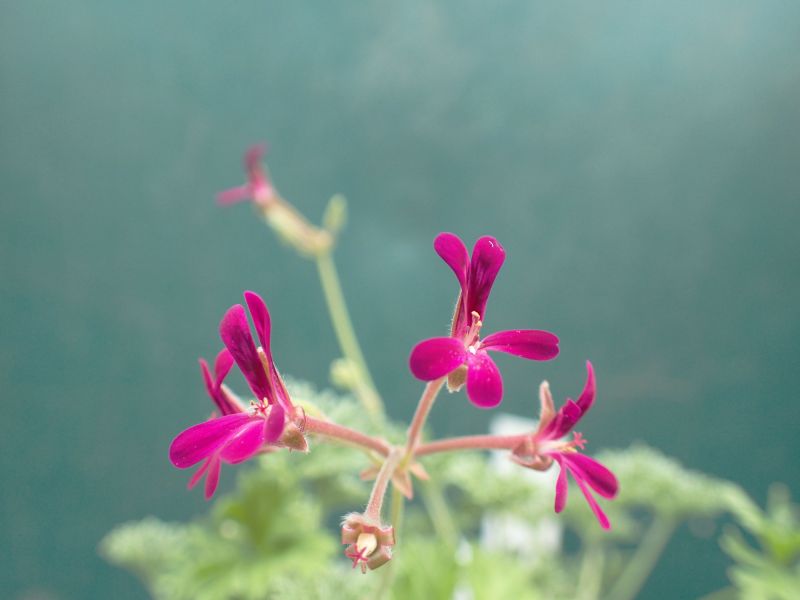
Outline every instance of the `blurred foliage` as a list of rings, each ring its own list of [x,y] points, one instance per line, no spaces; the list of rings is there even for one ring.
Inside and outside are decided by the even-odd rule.
[[[733,586],[707,596],[707,600],[725,600],[731,598],[745,598],[749,600],[795,600],[800,593],[800,510],[791,500],[788,489],[782,485],[776,484],[770,489],[766,511],[763,512],[746,498],[734,499],[733,508],[744,531],[734,526],[727,527],[721,541],[722,549],[736,562],[729,570],[729,576]]]
[[[553,487],[545,475],[498,467],[496,458],[480,452],[431,455],[422,460],[433,481],[416,485],[418,499],[408,505],[392,563],[366,576],[352,570],[340,550],[337,522],[343,513],[363,506],[370,488],[357,474],[372,463],[369,455],[345,445],[314,440],[310,454],[270,452],[241,469],[236,490],[215,503],[209,515],[188,524],[164,523],[154,518],[119,526],[102,541],[100,551],[108,560],[137,574],[155,599],[338,600],[369,598],[450,600],[457,597],[478,600],[511,597],[521,600],[586,599],[627,600],[636,596],[676,527],[688,519],[710,519],[730,513],[745,532],[731,525],[722,538],[722,548],[736,563],[730,570],[731,588],[712,594],[708,599],[742,598],[762,600],[795,598],[800,585],[800,527],[797,510],[782,487],[774,487],[765,513],[737,485],[684,469],[676,462],[641,444],[622,451],[606,451],[597,457],[617,474],[620,482],[619,498],[603,504],[614,526],[610,532],[601,530],[577,489],[571,489],[566,510],[557,517],[553,514]],[[290,391],[307,412],[374,432],[365,412],[352,400],[293,381]],[[383,435],[391,441],[402,441],[402,427],[387,425]]]

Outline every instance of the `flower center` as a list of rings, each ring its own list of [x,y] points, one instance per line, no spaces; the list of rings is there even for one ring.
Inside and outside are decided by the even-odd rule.
[[[363,553],[365,557],[369,557],[375,550],[377,546],[377,539],[375,535],[371,533],[361,533],[358,537],[356,543],[356,547],[359,553]]]
[[[376,550],[378,542],[377,537],[371,533],[361,533],[358,537],[355,544],[355,549],[348,553],[347,557],[353,561],[353,569],[359,564],[362,563],[362,571],[366,570],[365,565],[372,553]]]
[[[472,317],[472,323],[464,338],[465,345],[471,353],[475,354],[480,345],[479,338],[482,323],[479,312],[474,311],[471,313]]]
[[[544,443],[548,451],[552,451],[564,453],[573,453],[578,452],[578,449],[585,449],[587,441],[580,432],[573,432],[573,440],[557,440],[549,441]]]

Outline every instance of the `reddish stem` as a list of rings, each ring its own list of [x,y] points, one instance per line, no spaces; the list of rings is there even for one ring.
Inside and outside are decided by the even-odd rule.
[[[392,477],[403,452],[399,448],[395,448],[389,454],[376,477],[368,503],[364,513],[365,517],[375,522],[380,522],[380,518],[381,510],[388,484]]]
[[[405,461],[410,460],[419,444],[422,430],[438,393],[446,380],[446,376],[436,380],[428,382],[419,401],[412,421],[407,434],[407,440],[405,457]]]
[[[413,456],[420,456],[443,452],[463,450],[498,449],[512,450],[531,436],[526,434],[502,436],[496,435],[483,435],[467,436],[443,439],[419,445],[415,451]]]
[[[378,438],[370,436],[352,429],[331,422],[310,417],[306,417],[305,422],[305,431],[311,433],[321,435],[335,439],[376,452],[384,456],[388,456],[391,451],[391,446],[386,442]]]

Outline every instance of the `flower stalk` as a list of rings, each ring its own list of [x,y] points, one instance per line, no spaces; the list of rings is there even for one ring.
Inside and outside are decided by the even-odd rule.
[[[305,431],[323,436],[343,442],[347,444],[359,447],[366,450],[376,452],[384,456],[388,456],[391,451],[391,446],[386,442],[380,439],[332,422],[307,416],[305,419]]]
[[[485,435],[463,436],[437,440],[419,445],[414,452],[414,456],[418,457],[443,452],[471,450],[512,450],[525,441],[530,435],[523,434],[521,435]]]
[[[355,379],[352,390],[376,423],[382,421],[384,414],[383,403],[371,376],[356,336],[345,300],[331,250],[316,254],[315,260],[324,297],[334,331],[341,350],[345,358],[354,371]]]
[[[408,430],[404,464],[410,462],[414,456],[421,437],[422,431],[434,402],[439,392],[446,381],[446,377],[441,377],[433,381],[428,382],[418,403],[414,416]]]

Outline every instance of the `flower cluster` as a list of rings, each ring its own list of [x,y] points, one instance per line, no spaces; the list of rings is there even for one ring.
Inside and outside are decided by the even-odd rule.
[[[498,407],[504,394],[502,377],[489,352],[501,352],[536,361],[549,361],[559,354],[559,339],[552,333],[536,329],[514,329],[482,336],[487,301],[506,254],[494,237],[478,238],[470,255],[464,243],[453,233],[440,233],[434,241],[434,249],[455,275],[460,287],[449,335],[426,339],[412,348],[408,364],[413,375],[427,383],[403,444],[394,445],[380,437],[320,418],[310,417],[292,401],[273,360],[270,342],[271,318],[264,300],[254,292],[244,292],[245,306],[236,303],[224,315],[218,328],[223,347],[214,361],[213,374],[206,360],[199,360],[206,390],[216,409],[209,419],[186,429],[173,440],[169,452],[170,461],[180,470],[201,464],[188,483],[191,489],[205,476],[205,498],[210,499],[217,488],[222,464],[239,464],[259,454],[285,449],[308,451],[308,435],[340,441],[364,450],[371,462],[362,475],[375,481],[365,512],[347,514],[342,525],[342,543],[346,546],[345,555],[364,572],[389,562],[395,542],[394,526],[381,521],[382,504],[389,485],[410,499],[413,494],[412,476],[428,478],[420,458],[438,452],[481,449],[507,450],[511,459],[523,467],[544,471],[556,463],[561,470],[556,483],[555,510],[561,512],[567,500],[567,475],[571,474],[603,528],[611,527],[592,492],[610,500],[619,490],[615,476],[600,463],[578,452],[586,446],[584,438],[572,430],[595,402],[596,387],[593,366],[587,361],[588,378],[577,401],[569,400],[556,412],[547,382],[540,386],[540,418],[535,432],[506,436],[477,435],[422,442],[422,430],[439,391],[445,384],[452,393],[465,387],[467,398],[480,409]],[[221,205],[249,199],[263,211],[269,224],[302,255],[316,261],[346,365],[351,365],[351,391],[382,420],[382,404],[353,335],[330,256],[334,243],[334,229],[316,229],[278,194],[261,162],[265,147],[256,145],[244,157],[249,182],[218,195]],[[244,404],[223,382],[235,363],[250,388],[253,399]],[[257,337],[252,335],[248,312]]]

